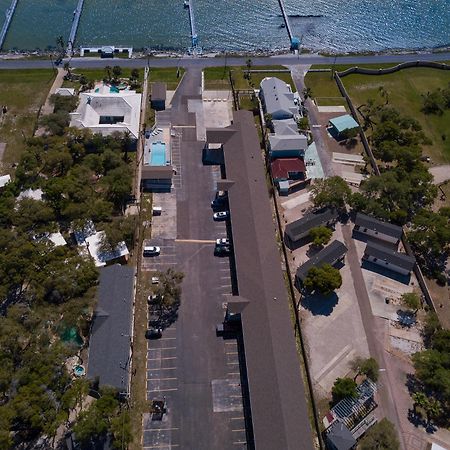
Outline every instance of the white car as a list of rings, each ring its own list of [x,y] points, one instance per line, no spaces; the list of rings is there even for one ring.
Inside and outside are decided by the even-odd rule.
[[[219,238],[221,239],[216,239],[216,246],[229,246],[230,244],[230,242],[228,238]]]
[[[145,246],[143,250],[143,256],[146,257],[157,256],[159,255],[161,250],[160,247],[156,246]]]
[[[216,221],[223,221],[228,219],[229,217],[229,212],[227,211],[220,211],[222,212],[217,212],[213,214],[213,219]]]
[[[159,284],[159,277],[155,276],[154,275],[151,279],[151,283],[153,284],[157,284],[155,285]]]

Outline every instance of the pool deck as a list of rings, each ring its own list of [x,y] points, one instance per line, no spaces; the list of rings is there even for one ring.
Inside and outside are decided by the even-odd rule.
[[[170,127],[159,127],[155,124],[154,131],[161,130],[156,134],[145,140],[144,155],[144,165],[151,165],[151,148],[153,143],[160,142],[164,143],[166,147],[166,161],[170,164],[172,159],[171,154],[171,142]]]

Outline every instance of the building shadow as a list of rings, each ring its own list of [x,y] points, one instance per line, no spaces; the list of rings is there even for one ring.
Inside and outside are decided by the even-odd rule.
[[[306,309],[311,312],[313,316],[328,316],[332,313],[334,308],[337,304],[339,299],[336,293],[334,292],[326,296],[318,293],[308,294],[303,297],[301,301],[301,305]]]
[[[378,274],[385,277],[406,285],[409,285],[411,280],[411,274],[405,275],[400,274],[389,269],[387,269],[363,259],[361,264],[361,268]]]
[[[398,244],[392,243],[375,238],[377,237],[372,237],[366,234],[361,232],[354,229],[353,228],[352,234],[352,238],[361,242],[368,243],[370,242],[373,243],[381,245],[384,247],[397,251],[398,249]]]

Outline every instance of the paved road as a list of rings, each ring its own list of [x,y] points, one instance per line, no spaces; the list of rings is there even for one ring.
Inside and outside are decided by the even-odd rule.
[[[381,368],[386,368],[386,354],[384,348],[384,320],[379,320],[373,316],[367,291],[361,268],[360,261],[353,238],[350,224],[346,224],[342,228],[345,245],[348,247],[346,258],[351,270],[355,291],[358,301],[370,355],[377,360]],[[394,392],[396,383],[392,381],[390,371],[380,372],[378,397],[380,413],[394,423],[395,427],[399,432],[401,448],[407,450],[404,440],[404,431],[401,425],[401,420],[396,406]]]
[[[215,237],[226,237],[226,223],[213,221],[210,202],[215,192],[215,183],[220,177],[219,167],[203,166],[201,158],[203,143],[196,141],[195,117],[187,112],[187,97],[200,97],[201,70],[189,70],[184,77],[172,101],[172,112],[166,112],[162,117],[170,119],[177,133],[181,134],[179,160],[182,175],[176,186],[177,239],[163,239],[154,243],[161,245],[161,257],[147,258],[145,265],[146,270],[164,270],[172,266],[185,273],[182,288],[182,298],[177,320],[164,330],[162,339],[149,342],[147,362],[147,395],[149,399],[165,396],[169,410],[163,422],[156,422],[144,417],[144,449],[156,448],[166,450],[175,448],[205,450],[216,449],[220,450],[231,449],[242,450],[247,448],[240,375],[238,343],[236,339],[223,340],[215,335],[215,325],[223,320],[224,313],[223,304],[231,293],[230,266],[228,258],[218,258],[213,255]]]
[[[367,55],[344,56],[336,57],[305,54],[300,56],[290,55],[282,55],[252,58],[253,66],[270,65],[324,64],[328,65],[335,64],[368,64],[397,63],[409,61],[445,61],[450,60],[450,52],[434,53]],[[150,67],[176,67],[195,68],[216,67],[225,65],[230,66],[245,65],[248,58],[238,57],[191,57],[184,57],[162,58],[153,57],[148,60]],[[114,64],[124,67],[141,68],[147,66],[147,59],[118,59],[82,58],[78,57],[70,60],[71,66],[75,68],[100,68]],[[51,68],[53,63],[49,60],[0,59],[0,69]]]

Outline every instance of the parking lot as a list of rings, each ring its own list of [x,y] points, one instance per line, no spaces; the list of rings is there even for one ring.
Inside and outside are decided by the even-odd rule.
[[[188,104],[179,101],[183,88],[182,83],[172,103],[181,107],[172,118],[175,126],[181,117],[180,127],[175,127],[179,137],[179,147],[175,146],[172,155],[179,177],[171,194],[154,194],[153,204],[162,207],[162,215],[152,217],[152,238],[145,241],[145,245],[161,247],[159,256],[142,258],[143,275],[150,277],[158,271],[166,271],[169,267],[184,273],[179,310],[171,320],[164,323],[161,339],[148,340],[146,384],[147,400],[165,400],[167,410],[161,420],[152,420],[150,413],[144,416],[143,448],[166,450],[176,448],[205,450],[216,449],[247,449],[241,381],[240,360],[237,336],[225,339],[216,335],[216,325],[222,322],[225,314],[225,304],[233,289],[230,274],[230,258],[226,256],[219,257],[214,255],[215,239],[227,237],[227,225],[225,221],[214,221],[211,203],[216,193],[216,183],[221,176],[219,167],[203,166],[201,158],[202,143],[196,142],[195,122],[192,115],[186,115],[183,111]],[[188,91],[198,80],[186,77],[183,81]]]

